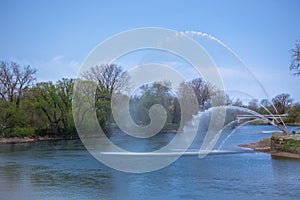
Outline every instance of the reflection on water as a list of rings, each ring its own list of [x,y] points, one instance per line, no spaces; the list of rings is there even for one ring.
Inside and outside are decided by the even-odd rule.
[[[171,165],[161,170],[143,174],[129,174],[116,171],[103,165],[96,160],[85,150],[80,141],[61,141],[57,142],[43,142],[31,144],[0,145],[0,200],[11,199],[94,199],[213,199],[299,199],[300,193],[300,160],[272,158],[267,154],[250,152],[246,153],[224,154],[209,155],[202,160],[195,156],[184,156]],[[269,135],[260,133],[261,129],[268,130],[273,128],[266,126],[246,126],[238,130],[224,145],[224,150],[236,150],[241,149],[235,144],[253,142]],[[125,136],[111,138],[114,142],[137,151],[159,147],[174,136],[170,134],[166,134],[147,141],[135,140]],[[200,149],[196,141],[191,148]],[[227,137],[225,133],[222,137]]]

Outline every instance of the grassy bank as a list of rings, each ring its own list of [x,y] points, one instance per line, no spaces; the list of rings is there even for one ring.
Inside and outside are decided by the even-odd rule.
[[[253,149],[255,151],[263,152],[271,154],[272,156],[279,157],[283,157],[300,159],[300,135],[296,133],[296,135],[283,136],[279,136],[273,135],[272,137],[263,139],[255,143],[241,144],[237,146]]]

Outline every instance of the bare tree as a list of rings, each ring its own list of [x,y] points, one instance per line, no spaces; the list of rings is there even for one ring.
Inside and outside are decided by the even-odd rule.
[[[259,113],[262,114],[271,114],[271,113],[274,109],[272,106],[272,104],[270,100],[268,99],[262,99],[259,104]]]
[[[292,106],[293,100],[290,96],[291,95],[287,94],[283,93],[284,94],[280,94],[274,97],[272,100],[273,103],[278,112],[278,114],[285,114],[290,107]]]
[[[29,65],[22,68],[16,63],[14,62],[9,63],[2,61],[0,63],[0,99],[3,101],[12,102],[16,102],[16,106],[18,106],[20,102],[22,96],[25,90],[27,90],[33,83],[36,79],[35,75],[36,73],[36,69],[31,68]]]
[[[297,40],[295,44],[295,48],[290,50],[291,54],[290,69],[292,72],[293,70],[294,75],[300,75],[300,39],[298,40]]]
[[[271,102],[267,99],[263,99],[260,101],[260,105],[266,108],[270,106],[271,106]]]
[[[110,96],[112,95],[113,91],[116,91],[120,89],[125,85],[128,84],[128,75],[123,71],[122,67],[115,64],[104,64],[102,65],[98,65],[89,69],[89,70],[83,72],[82,75],[83,78],[89,81],[92,81],[98,85],[98,88],[99,92]]]
[[[203,109],[205,104],[210,100],[212,94],[210,94],[210,86],[204,80],[200,78],[195,78],[197,79],[193,79],[190,83],[195,92],[195,94],[197,98],[200,108],[201,109]]]
[[[242,99],[241,101],[238,97],[236,100],[232,100],[232,106],[242,107],[243,105]]]
[[[259,103],[258,99],[251,99],[253,100],[249,101],[248,106],[249,109],[255,111],[257,111],[259,107],[259,105],[258,101]]]
[[[213,92],[215,93],[211,96],[211,101],[209,106],[217,107],[218,106],[224,106],[231,105],[232,103],[232,99],[230,99],[229,95],[224,92],[225,91],[223,91],[217,90]]]
[[[109,126],[112,122],[111,100],[113,92],[118,93],[122,89],[126,89],[128,82],[129,78],[127,73],[123,71],[122,67],[114,64],[105,64],[101,65],[98,65],[91,68],[81,74],[84,80],[92,82],[98,85],[95,94],[95,101],[97,109],[98,119],[101,125],[105,127],[109,128]]]
[[[174,115],[175,119],[173,120],[177,122],[180,120],[181,122],[181,126],[179,129],[181,131],[186,122],[190,120],[192,116],[197,114],[200,109],[199,105],[199,101],[196,99],[198,98],[195,91],[193,91],[194,89],[192,86],[191,82],[181,82],[178,88],[178,91],[177,102],[175,102]]]

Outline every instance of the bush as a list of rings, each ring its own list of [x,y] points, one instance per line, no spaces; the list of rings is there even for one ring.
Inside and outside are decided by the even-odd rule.
[[[163,131],[168,131],[173,130],[171,131],[176,130],[179,128],[179,124],[171,123],[166,123],[163,128]]]
[[[299,123],[300,121],[300,106],[298,105],[293,107],[292,107],[288,113],[288,116],[286,122],[291,123]]]
[[[17,127],[13,128],[13,136],[20,137],[31,137],[35,135],[35,128],[29,127]]]

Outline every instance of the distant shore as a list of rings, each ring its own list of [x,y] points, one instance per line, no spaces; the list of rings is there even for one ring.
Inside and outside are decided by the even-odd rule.
[[[266,153],[267,153],[275,157],[292,158],[296,159],[300,159],[300,154],[292,153],[281,151],[275,150],[271,148],[271,138],[266,138],[262,140],[257,142],[251,143],[237,145],[241,147],[253,149],[255,151]]]
[[[71,140],[78,139],[80,138],[76,135],[68,136],[70,135],[65,135],[61,136],[45,136],[27,137],[16,137],[0,138],[0,144],[9,144],[26,143],[30,143],[42,141],[50,141],[67,140]]]

